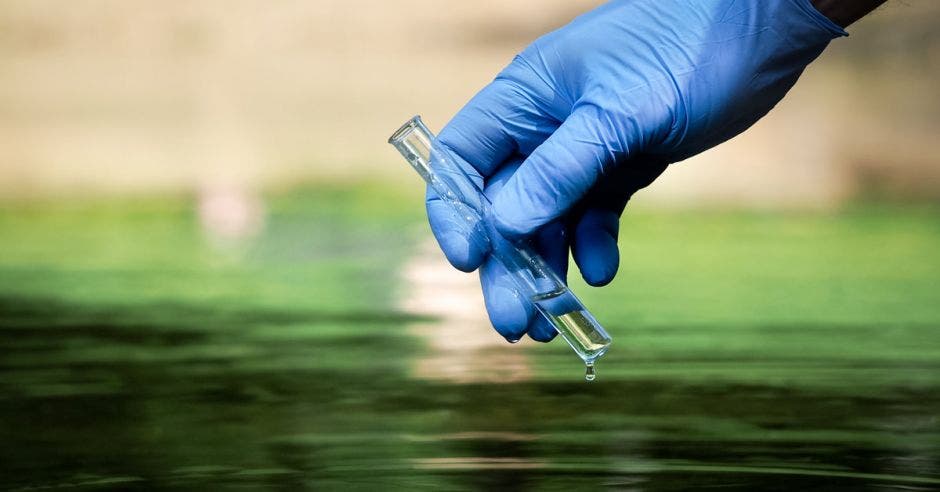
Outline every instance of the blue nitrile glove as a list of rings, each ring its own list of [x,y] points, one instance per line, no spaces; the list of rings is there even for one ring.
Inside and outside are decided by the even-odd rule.
[[[439,135],[439,145],[485,180],[487,193],[494,200],[496,228],[509,238],[535,235],[537,247],[562,277],[566,271],[568,248],[587,283],[600,286],[612,281],[620,262],[616,243],[619,217],[632,193],[652,182],[670,164],[704,151],[744,131],[764,115],[788,92],[805,67],[843,30],[813,8],[809,0],[627,0],[608,3],[534,42],[461,110]],[[549,341],[556,333],[513,288],[504,271],[474,242],[465,237],[450,209],[429,192],[427,206],[431,226],[447,258],[457,268],[468,272],[481,267],[481,280],[487,309],[495,329],[510,341],[527,333],[536,340]]]

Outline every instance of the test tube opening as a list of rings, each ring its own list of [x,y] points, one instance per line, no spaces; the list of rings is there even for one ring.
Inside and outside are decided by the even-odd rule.
[[[422,119],[417,115],[410,119],[392,134],[388,141],[389,144],[396,146],[408,136],[413,131],[417,128]]]
[[[430,168],[431,150],[433,143],[433,135],[423,122],[420,116],[414,116],[391,135],[388,142],[395,147],[420,174],[427,179],[431,172]]]

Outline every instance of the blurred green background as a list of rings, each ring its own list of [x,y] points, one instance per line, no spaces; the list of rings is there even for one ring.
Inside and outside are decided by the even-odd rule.
[[[594,384],[583,383],[581,364],[563,343],[508,345],[489,328],[474,277],[447,268],[423,221],[422,187],[384,140],[415,111],[437,128],[529,41],[597,3],[520,0],[442,6],[432,1],[213,2],[0,1],[0,432],[0,489],[248,488],[377,489],[590,489],[683,490],[691,488],[931,489],[940,486],[940,173],[936,135],[940,125],[940,3],[892,1],[831,46],[781,105],[745,135],[673,168],[633,201],[622,225],[620,276],[610,287],[593,290],[574,277],[571,285],[615,337]]]

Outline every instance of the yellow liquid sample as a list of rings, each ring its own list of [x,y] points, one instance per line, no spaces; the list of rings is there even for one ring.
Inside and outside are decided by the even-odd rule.
[[[597,330],[594,323],[586,317],[584,311],[573,311],[556,316],[552,314],[548,316],[558,331],[570,342],[576,345],[577,351],[584,356],[591,358],[597,357],[606,349],[610,342],[609,338]]]
[[[585,380],[593,381],[596,376],[594,365],[595,360],[606,352],[611,342],[610,337],[581,304],[577,298],[566,289],[560,289],[536,296],[531,298],[543,315],[547,318],[566,341],[578,354],[586,364]]]

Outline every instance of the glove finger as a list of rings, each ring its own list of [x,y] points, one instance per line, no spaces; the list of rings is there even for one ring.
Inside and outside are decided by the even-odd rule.
[[[443,200],[432,186],[426,187],[426,209],[431,229],[439,245],[450,263],[459,270],[467,272],[473,271],[481,265],[489,249],[489,244],[482,220],[483,208],[478,189],[484,189],[484,178],[476,169],[460,156],[444,147],[438,147],[431,154],[431,165],[437,174],[439,181],[451,187],[452,191],[463,201],[456,204],[460,210],[456,210],[453,203]],[[469,179],[464,181],[463,175]]]
[[[649,185],[664,172],[668,166],[665,161],[646,158],[642,158],[621,164],[601,182],[591,189],[590,197],[578,206],[585,210],[576,216],[572,228],[572,255],[586,282],[594,286],[603,286],[613,280],[619,266],[619,251],[617,245],[620,218],[627,203],[635,192]]]
[[[572,255],[585,281],[591,286],[603,286],[612,281],[618,270],[620,257],[617,242],[619,227],[619,214],[609,209],[594,207],[586,210],[578,219],[573,228],[572,249]]]
[[[485,304],[491,323],[497,332],[511,343],[517,342],[526,332],[532,319],[536,314],[534,307],[518,290],[515,283],[507,270],[494,257],[489,257],[483,264],[480,270],[480,280]],[[511,158],[488,179],[485,189],[487,197],[493,197],[523,162],[523,157],[517,155]],[[493,245],[495,249],[511,247],[508,242],[497,235],[493,235],[493,240],[500,242]]]
[[[519,291],[514,280],[504,267],[492,257],[485,261],[480,271],[481,285],[488,314],[495,329],[510,342],[518,341],[525,333],[529,333],[532,338],[541,341],[549,341],[556,335],[555,330],[537,311],[531,301]],[[559,222],[543,229],[531,244],[542,255],[553,269],[563,278],[567,268],[568,246],[566,240],[564,227]],[[486,195],[490,197],[497,195],[502,187],[518,169],[525,158],[517,154],[511,158],[487,180]],[[496,250],[513,247],[510,243],[493,231],[490,237],[496,243],[492,247]]]
[[[519,293],[510,275],[502,265],[491,256],[485,261],[480,269],[480,279],[485,305],[491,324],[498,333],[511,343],[517,342],[526,332],[531,321],[536,314],[534,307],[531,302]]]
[[[449,263],[455,268],[461,271],[468,272],[476,270],[483,262],[488,251],[488,242],[477,224],[472,224],[459,215],[451,205],[441,200],[433,189],[428,187],[426,193],[426,209],[432,232]],[[476,215],[467,215],[473,217]]]
[[[436,143],[458,155],[484,177],[489,177],[499,170],[508,158],[518,152],[529,153],[548,137],[558,126],[559,122],[542,111],[520,84],[503,78],[498,78],[483,89],[458,112],[439,134]]]
[[[527,333],[532,339],[542,342],[549,342],[557,335],[557,331],[544,317],[540,315],[531,301],[519,291],[511,275],[498,261],[491,257],[484,262],[480,270],[480,279],[485,303],[490,320],[496,331],[510,342],[514,343]],[[559,223],[554,223],[543,228],[533,242],[533,246],[559,276],[563,279],[567,271],[568,246],[565,237],[564,227]]]
[[[534,239],[534,245],[536,250],[563,282],[566,282],[568,266],[569,250],[567,236],[563,224],[559,222],[553,222],[542,228]],[[538,313],[533,306],[534,314],[527,331],[530,338],[540,342],[550,342],[558,333],[554,326],[543,316]]]
[[[496,226],[506,236],[512,238],[524,237],[531,234],[540,227],[564,215],[582,199],[603,174],[613,171],[619,160],[626,157],[625,149],[629,147],[620,143],[620,136],[612,134],[612,129],[602,128],[596,111],[582,109],[576,111],[546,140],[530,155],[519,169],[505,185],[494,202]],[[612,150],[610,141],[617,142]]]

